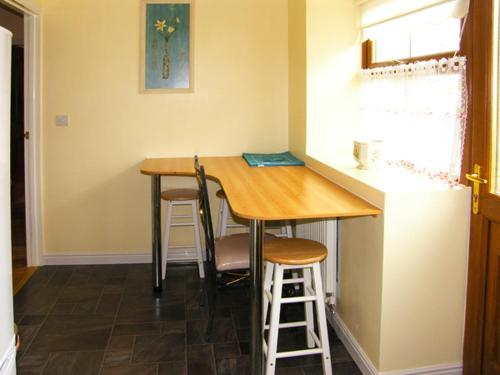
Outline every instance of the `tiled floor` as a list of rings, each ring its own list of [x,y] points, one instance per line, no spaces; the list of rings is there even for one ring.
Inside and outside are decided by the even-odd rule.
[[[207,311],[200,303],[204,300],[196,268],[189,266],[169,266],[164,292],[159,299],[152,294],[150,265],[111,265],[106,266],[61,266],[40,268],[15,298],[15,319],[19,326],[22,344],[18,357],[18,374],[90,374],[177,375],[234,374],[241,375],[249,373],[249,298],[247,289],[240,288],[220,292],[212,342],[208,343],[204,339]],[[278,360],[277,374],[298,375],[322,374],[319,355]],[[331,331],[330,343],[332,354],[333,371],[334,375],[361,374],[338,339]],[[303,344],[303,332],[292,330],[280,331],[280,344],[284,349]],[[292,306],[283,315],[283,319],[288,319],[301,312]]]

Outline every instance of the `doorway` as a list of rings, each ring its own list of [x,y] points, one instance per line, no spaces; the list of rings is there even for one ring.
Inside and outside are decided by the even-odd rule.
[[[13,271],[13,282],[14,294],[19,290],[34,272],[34,268],[28,267],[27,244],[26,206],[25,163],[25,131],[24,78],[25,74],[24,53],[24,15],[0,4],[0,25],[13,33],[12,44],[11,94],[10,152],[11,212],[12,267]]]

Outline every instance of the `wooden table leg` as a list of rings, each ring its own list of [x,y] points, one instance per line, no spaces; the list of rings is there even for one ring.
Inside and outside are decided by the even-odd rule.
[[[250,252],[251,288],[250,292],[251,300],[251,340],[250,351],[251,375],[261,375],[264,373],[263,368],[264,364],[263,357],[263,333],[262,310],[262,274],[263,260],[262,262],[264,231],[265,222],[262,220],[250,220]]]
[[[152,189],[151,199],[152,209],[152,280],[154,292],[162,292],[162,265],[161,242],[161,196],[160,175],[151,175]]]

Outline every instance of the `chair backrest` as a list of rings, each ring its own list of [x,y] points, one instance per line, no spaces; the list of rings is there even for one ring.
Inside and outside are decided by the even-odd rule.
[[[200,166],[197,158],[195,155],[195,169],[199,190],[199,196],[200,216],[205,235],[205,242],[207,250],[207,259],[213,271],[215,269],[215,241],[213,229],[207,184],[207,181],[204,166]]]

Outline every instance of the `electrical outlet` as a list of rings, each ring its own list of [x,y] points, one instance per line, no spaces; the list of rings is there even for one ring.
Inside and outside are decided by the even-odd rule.
[[[65,114],[63,115],[56,115],[56,126],[62,126],[64,127],[69,125],[69,115]]]

